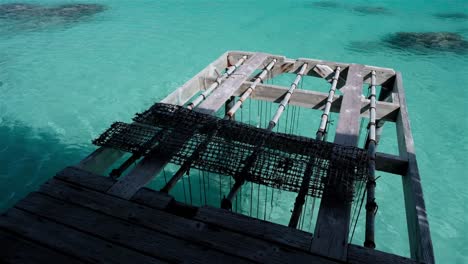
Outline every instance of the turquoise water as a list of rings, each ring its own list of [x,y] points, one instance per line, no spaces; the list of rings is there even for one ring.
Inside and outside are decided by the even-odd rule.
[[[389,49],[378,41],[387,34],[399,31],[443,31],[456,32],[468,39],[468,19],[438,19],[432,14],[443,12],[468,12],[468,1],[351,1],[332,7],[317,7],[310,1],[137,1],[98,1],[109,8],[104,12],[74,22],[48,21],[37,24],[0,21],[0,210],[6,209],[65,166],[75,163],[95,148],[89,142],[115,120],[129,121],[133,114],[146,108],[186,81],[226,50],[261,51],[285,55],[291,58],[304,57],[391,67],[403,72],[404,81],[436,257],[439,263],[468,263],[467,228],[468,199],[466,169],[467,140],[465,136],[468,128],[466,93],[468,58],[464,52],[435,52],[415,53],[410,50]],[[379,249],[408,256],[408,249],[401,184],[398,176],[382,174],[376,191],[379,204],[376,240]],[[396,154],[393,126],[385,129],[380,150]],[[382,14],[363,14],[353,8],[367,4],[386,7],[389,12]],[[287,218],[281,212],[289,211],[293,196],[284,195],[281,200],[286,200],[271,218],[280,222]],[[319,122],[318,118],[310,121],[310,135],[314,134]],[[354,243],[362,244],[362,228],[358,227]],[[35,1],[42,4],[61,4],[73,1]],[[300,133],[308,134],[308,126],[302,126]]]

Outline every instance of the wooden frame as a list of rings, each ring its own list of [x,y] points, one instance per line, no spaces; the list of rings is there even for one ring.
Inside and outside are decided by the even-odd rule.
[[[411,255],[414,260],[430,263],[434,263],[434,256],[417,163],[406,103],[401,74],[391,69],[365,65],[350,64],[303,58],[289,59],[282,56],[260,53],[237,51],[231,51],[225,53],[182,86],[165,98],[162,102],[180,105],[185,105],[189,100],[216,80],[218,72],[234,64],[243,56],[248,56],[247,61],[243,64],[194,110],[212,115],[234,96],[239,96],[251,86],[254,72],[265,67],[273,59],[277,60],[268,77],[273,78],[280,74],[297,73],[300,66],[305,63],[309,65],[306,75],[328,79],[330,75],[322,71],[313,71],[314,67],[329,68],[333,71],[339,66],[343,71],[343,76],[339,78],[337,88],[341,90],[344,96],[333,96],[333,102],[330,111],[340,113],[334,143],[356,147],[359,130],[359,121],[361,116],[368,117],[370,101],[362,96],[363,84],[370,83],[372,72],[376,74],[375,85],[382,85],[382,94],[389,95],[376,103],[376,117],[379,122],[396,122],[399,156],[383,153],[376,153],[376,169],[402,176]],[[320,255],[346,262],[348,255],[349,204],[340,203],[333,199],[333,192],[323,197],[311,250]],[[129,199],[163,169],[169,160],[150,155],[142,159],[132,171],[117,181],[107,192],[125,199]],[[102,174],[124,154],[120,151],[106,148],[99,148],[79,163],[76,167],[95,173]],[[323,110],[328,94],[306,90],[296,89],[288,104],[312,109]],[[287,93],[288,88],[274,85],[258,84],[250,98],[279,103]]]

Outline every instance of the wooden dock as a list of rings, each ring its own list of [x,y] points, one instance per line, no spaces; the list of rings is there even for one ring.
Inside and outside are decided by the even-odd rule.
[[[192,111],[216,123],[217,130],[206,132],[195,131],[178,135],[176,128],[170,127],[170,137],[159,127],[138,115],[133,124],[120,124],[125,130],[117,131],[115,124],[99,142],[102,146],[75,166],[67,167],[43,185],[0,216],[0,262],[13,263],[51,263],[59,262],[82,263],[235,263],[434,263],[433,251],[403,87],[401,74],[391,69],[300,58],[295,60],[272,54],[232,51],[224,54],[181,87],[164,99],[162,103],[180,106],[180,113]],[[336,164],[343,166],[344,162],[330,156],[307,156],[299,184],[286,185],[271,184],[271,188],[284,188],[297,193],[296,202],[290,206],[292,212],[289,227],[240,214],[231,211],[231,201],[248,181],[254,181],[268,185],[268,179],[253,175],[259,159],[264,155],[270,139],[276,135],[273,130],[288,106],[294,106],[322,111],[322,119],[314,140],[300,137],[286,137],[288,144],[276,147],[283,152],[286,147],[293,151],[294,142],[332,146],[335,152],[342,148],[367,153],[365,189],[367,193],[366,212],[366,247],[351,244],[348,239],[351,225],[351,202],[340,198],[343,194],[338,186],[313,182],[317,168],[313,169],[318,159],[326,160],[331,168]],[[228,175],[236,181],[219,205],[225,209],[208,206],[192,206],[178,201],[168,193],[191,168],[203,168],[202,157],[209,157],[212,140],[222,138],[221,142],[232,142],[233,138],[226,139],[221,130],[227,127],[253,133],[265,133],[265,139],[255,144],[248,159],[239,161],[245,167]],[[375,171],[388,172],[402,177],[410,244],[411,259],[375,250],[375,243],[386,243],[374,240],[376,210]],[[232,127],[230,122],[247,98],[278,104],[278,109],[264,131],[237,124]],[[297,222],[304,210],[304,202],[307,196],[318,196],[321,200],[314,234],[297,229]],[[395,122],[400,155],[393,155],[376,151],[384,122]],[[165,165],[176,162],[180,168],[160,191],[144,187],[164,170]],[[326,79],[332,85],[329,94],[298,88],[304,75]],[[296,78],[289,88],[262,82],[282,74],[295,74]],[[328,127],[330,111],[341,114],[331,143],[324,142]],[[369,118],[366,146],[358,147],[361,117]],[[193,136],[203,139],[188,156],[181,155]],[[124,137],[123,131],[132,130],[146,134],[138,140]],[[371,93],[368,98],[363,97],[362,86],[369,83]],[[354,169],[346,185],[358,180]],[[224,109],[224,119],[210,119]],[[328,180],[342,180],[338,174],[332,174]],[[121,161],[127,151],[131,157]],[[120,136],[118,146],[112,139]],[[376,86],[382,87],[377,97]],[[116,168],[106,177],[110,168]],[[342,95],[335,95],[337,89]]]

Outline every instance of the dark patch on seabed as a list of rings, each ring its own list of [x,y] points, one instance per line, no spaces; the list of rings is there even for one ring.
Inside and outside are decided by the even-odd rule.
[[[468,20],[468,14],[464,13],[461,13],[456,12],[452,13],[438,13],[434,14],[434,17],[441,19],[461,20]]]
[[[415,54],[425,55],[432,54],[439,52],[446,52],[460,54],[464,54],[468,53],[468,41],[463,38],[463,36],[457,33],[449,32],[397,32],[385,36],[379,41],[365,41],[351,42],[347,49],[358,52],[377,52],[384,51],[384,48],[388,48],[395,51],[408,52]]]
[[[0,4],[0,20],[8,24],[8,29],[13,30],[19,30],[24,29],[33,30],[55,25],[61,25],[74,23],[102,12],[106,10],[106,6],[99,4],[85,4],[81,3],[65,4],[54,6],[47,6],[24,3],[11,3],[7,4]]]
[[[353,8],[353,11],[363,14],[368,15],[387,15],[391,14],[391,11],[388,9],[384,7],[374,6],[357,6]]]
[[[451,32],[424,32],[420,33],[416,32],[396,32],[398,33],[391,34],[383,38],[383,42],[387,44],[391,48],[412,50],[421,52],[430,51],[442,51],[460,53],[466,53],[468,50],[468,41],[465,40],[462,35]]]
[[[306,7],[310,7],[327,8],[336,8],[341,7],[341,4],[339,2],[331,1],[317,1],[319,2],[314,2],[306,4]]]

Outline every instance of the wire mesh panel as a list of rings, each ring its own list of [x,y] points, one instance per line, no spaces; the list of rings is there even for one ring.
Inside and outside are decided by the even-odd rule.
[[[153,153],[169,156],[172,163],[181,165],[189,161],[192,168],[230,176],[237,180],[244,179],[248,181],[288,191],[298,192],[305,173],[311,173],[311,178],[307,194],[315,197],[321,197],[324,187],[329,186],[338,189],[345,200],[352,200],[356,183],[367,180],[367,160],[366,151],[355,147],[348,147],[304,137],[281,133],[277,133],[238,122],[227,120],[204,114],[175,105],[157,103],[148,110],[135,116],[133,124],[115,123],[97,139],[92,142],[100,146],[110,147],[142,155]]]

